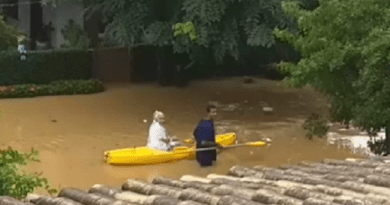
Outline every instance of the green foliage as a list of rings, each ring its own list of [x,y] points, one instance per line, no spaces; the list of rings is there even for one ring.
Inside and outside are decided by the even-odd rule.
[[[36,174],[27,174],[23,171],[22,171],[20,166],[24,166],[31,162],[35,162],[39,161],[38,158],[39,151],[32,149],[31,153],[25,153],[16,151],[9,147],[8,150],[0,150],[0,190],[0,196],[11,196],[18,199],[22,199],[26,197],[28,193],[32,192],[37,188],[41,187],[46,189],[50,194],[54,194],[58,192],[58,190],[50,188],[48,180]]]
[[[144,32],[144,36],[142,37],[143,41],[153,45],[157,45],[157,46],[161,47],[169,45],[172,40],[171,31],[172,30],[169,30],[170,23],[158,21],[159,22],[155,22],[148,26],[148,27]],[[160,37],[164,35],[164,38]]]
[[[24,62],[20,60],[20,55],[17,51],[0,53],[0,85],[32,84],[46,84],[58,80],[81,79],[87,79],[91,78],[92,52],[83,50],[57,50],[52,52],[32,53],[27,53],[27,58]]]
[[[75,23],[74,20],[70,19],[67,25],[65,25],[64,29],[61,30],[61,34],[62,34],[65,40],[65,44],[61,45],[62,48],[67,48],[84,49],[88,49],[90,45],[90,40],[88,37],[87,33],[83,30],[81,26]]]
[[[233,58],[237,61],[245,58],[247,52],[252,47],[265,47],[269,48],[276,43],[272,35],[273,28],[288,28],[293,31],[296,25],[292,18],[284,15],[281,5],[281,0],[250,0],[246,1],[238,0],[167,0],[163,1],[157,0],[114,0],[110,1],[104,0],[84,0],[87,10],[87,18],[97,10],[108,24],[105,30],[105,43],[111,45],[125,45],[133,48],[140,45],[163,46],[172,46],[175,53],[187,53],[194,62],[205,64],[213,62],[221,64],[228,58]],[[190,39],[186,38],[175,38],[172,34],[172,26],[182,28],[182,34],[177,30],[176,35],[188,35]],[[317,0],[301,0],[307,8],[311,8]],[[79,2],[79,0],[53,0],[58,3],[71,2]],[[183,25],[179,22],[188,22]]]
[[[14,49],[16,50],[18,46],[18,36],[21,34],[19,30],[15,27],[7,24],[4,20],[2,15],[0,15],[0,50],[10,50]]]
[[[321,138],[326,135],[326,134],[330,127],[327,125],[327,121],[326,118],[322,117],[319,114],[313,113],[312,112],[311,116],[306,119],[303,125],[302,124],[303,129],[307,131],[307,135],[305,136],[309,139],[311,139],[314,137],[312,136],[317,136]]]
[[[59,81],[55,81],[48,84],[39,85],[33,84],[25,84],[9,86],[0,86],[0,98],[12,98],[33,97],[37,96],[58,95],[65,95],[82,94],[86,94],[102,92],[104,88],[102,84],[99,80],[63,80]]]
[[[217,64],[223,64],[225,57],[232,57],[236,60],[239,60],[240,56],[244,56],[243,50],[248,49],[248,47],[255,47],[260,46],[269,48],[275,44],[272,34],[272,30],[276,27],[285,27],[289,21],[287,17],[283,15],[281,8],[280,1],[223,1],[219,0],[207,1],[184,0],[182,10],[186,11],[183,17],[183,21],[189,21],[193,22],[198,33],[197,43],[194,46],[191,41],[184,42],[180,39],[176,39],[173,44],[176,52],[188,52],[192,60],[202,63],[210,61],[203,56],[202,58],[202,53],[206,53],[205,50],[210,50]],[[182,49],[184,47],[190,50]]]
[[[276,37],[294,46],[302,54],[302,59],[297,63],[282,63],[278,66],[283,71],[292,74],[286,80],[293,85],[299,87],[307,84],[311,85],[328,96],[332,103],[333,120],[345,123],[353,120],[355,125],[368,132],[370,136],[374,136],[384,126],[390,127],[390,74],[389,64],[390,54],[390,2],[378,0],[322,0],[319,7],[312,11],[302,10],[297,2],[287,1],[282,3],[283,10],[297,21],[299,32],[293,32],[286,29],[275,29],[274,33]]]
[[[198,39],[198,34],[194,25],[192,22],[187,22],[185,23],[177,23],[173,26],[174,34],[175,37],[183,36],[187,36],[192,42],[196,42]]]

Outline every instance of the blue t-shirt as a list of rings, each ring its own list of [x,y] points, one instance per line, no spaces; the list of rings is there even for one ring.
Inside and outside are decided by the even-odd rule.
[[[215,136],[214,125],[212,120],[201,120],[196,128],[194,132],[194,136],[196,140],[196,148],[202,148],[211,147],[207,145],[201,145],[202,141],[206,141],[215,143]],[[216,161],[216,150],[210,150],[206,151],[197,151],[196,153],[196,157],[197,161],[202,165],[200,166],[208,166],[212,165],[212,161]]]
[[[201,120],[196,128],[194,132],[194,134],[197,144],[197,148],[202,147],[206,147],[201,145],[202,141],[214,142],[215,144],[215,134],[214,125],[212,120]]]

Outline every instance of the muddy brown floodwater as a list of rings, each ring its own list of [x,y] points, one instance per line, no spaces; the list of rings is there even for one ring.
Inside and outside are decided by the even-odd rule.
[[[86,189],[97,183],[119,187],[127,178],[141,178],[151,180],[155,175],[177,178],[185,174],[204,176],[210,173],[225,174],[230,167],[236,164],[252,166],[257,165],[273,166],[289,163],[296,163],[302,160],[317,160],[325,158],[343,159],[347,157],[359,157],[346,150],[339,150],[334,147],[327,147],[324,140],[308,141],[304,139],[304,132],[300,126],[303,119],[312,112],[325,113],[325,101],[320,95],[309,90],[286,89],[279,81],[273,81],[255,78],[255,84],[242,84],[242,77],[193,81],[187,88],[161,87],[154,83],[144,84],[107,84],[105,92],[97,94],[68,96],[50,96],[20,99],[0,99],[0,142],[1,148],[11,147],[27,151],[32,147],[39,150],[41,162],[30,165],[30,170],[40,172],[49,179],[54,187],[75,187]],[[218,160],[214,167],[200,168],[196,161],[189,160],[149,166],[119,167],[103,164],[103,151],[112,149],[146,145],[148,130],[154,110],[162,110],[166,115],[168,128],[180,139],[190,138],[196,123],[206,115],[206,106],[209,101],[216,101],[221,106],[216,124],[218,133],[235,131],[239,142],[259,140],[264,137],[273,138],[273,145],[267,148],[237,148],[224,151],[218,155]],[[266,104],[274,108],[274,114],[268,115],[263,113],[262,108]],[[228,104],[236,104],[228,111],[222,111]],[[144,124],[144,118],[149,121]]]

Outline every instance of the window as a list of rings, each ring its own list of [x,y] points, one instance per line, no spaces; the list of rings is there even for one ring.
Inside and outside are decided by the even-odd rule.
[[[14,19],[19,19],[18,12],[18,5],[15,5],[18,4],[18,0],[0,0],[0,4],[15,4],[14,6],[8,6],[2,7],[2,14],[8,17],[10,17]]]

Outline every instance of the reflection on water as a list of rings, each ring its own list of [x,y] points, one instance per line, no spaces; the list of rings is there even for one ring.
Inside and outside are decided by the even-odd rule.
[[[161,175],[174,178],[187,174],[206,176],[210,173],[226,174],[228,169],[235,164],[252,166],[257,165],[275,166],[287,163],[296,163],[302,160],[316,160],[326,158],[340,159],[355,156],[346,150],[339,150],[334,147],[326,147],[325,140],[315,140],[311,142],[304,140],[304,133],[299,124],[304,116],[314,111],[325,113],[324,102],[317,94],[307,91],[288,89],[277,84],[281,82],[257,79],[255,84],[245,85],[240,78],[207,80],[191,82],[188,88],[180,89],[173,87],[160,87],[155,84],[132,85],[128,84],[106,84],[107,92],[90,95],[43,97],[27,99],[10,99],[0,100],[0,127],[1,137],[0,141],[1,149],[10,146],[27,151],[33,147],[41,151],[41,162],[31,165],[31,171],[43,171],[43,176],[49,178],[54,186],[88,188],[97,183],[119,187],[127,178],[141,178],[151,180],[154,176]],[[212,100],[222,106],[216,124],[218,133],[236,131],[239,142],[257,141],[265,137],[273,139],[273,145],[267,148],[235,148],[224,151],[218,155],[218,160],[215,166],[201,169],[195,160],[190,160],[149,166],[121,167],[105,165],[103,161],[103,151],[111,149],[145,145],[152,115],[155,110],[161,110],[166,114],[167,124],[173,134],[182,140],[190,137],[198,121],[206,115],[206,104]],[[274,108],[273,115],[264,114],[262,107],[266,105]]]

